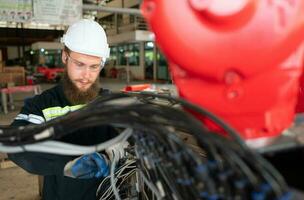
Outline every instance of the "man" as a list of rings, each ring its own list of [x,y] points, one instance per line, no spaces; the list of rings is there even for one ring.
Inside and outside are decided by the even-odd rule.
[[[87,20],[83,19],[70,26],[62,40],[64,47],[62,54],[62,60],[65,65],[65,72],[62,81],[56,86],[31,99],[27,100],[19,115],[15,119],[11,126],[24,126],[30,124],[40,124],[80,108],[91,101],[99,95],[105,95],[106,91],[99,89],[99,74],[103,66],[105,61],[109,56],[109,50],[105,33],[102,27],[97,23],[91,20]],[[108,163],[103,155],[96,153],[89,154],[78,158],[67,156],[40,153],[27,152],[23,153],[10,154],[9,158],[28,172],[44,176],[43,191],[43,200],[89,199],[88,200],[96,199],[95,194],[101,178],[109,174]],[[113,128],[109,126],[104,126],[100,127],[87,128],[66,136],[59,140],[62,141],[82,145],[90,145],[103,142],[115,136],[115,132]],[[76,178],[89,178],[87,179],[74,179]]]

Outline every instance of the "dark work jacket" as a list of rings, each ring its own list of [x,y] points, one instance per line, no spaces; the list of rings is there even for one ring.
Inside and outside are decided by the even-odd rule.
[[[76,157],[34,152],[27,152],[23,153],[9,154],[9,159],[10,159],[22,168],[30,173],[36,174],[44,176],[43,191],[43,200],[92,200],[96,199],[95,193],[101,180],[99,179],[75,179],[63,176],[63,168],[67,162],[75,158]],[[64,95],[62,85],[58,83],[58,85],[30,99],[25,100],[25,104],[20,113],[15,119],[11,126],[24,126],[30,124],[40,124],[80,108],[85,105],[80,105],[72,106]],[[60,139],[60,141],[83,145],[90,145],[100,143],[112,138],[116,135],[114,128],[107,126],[100,127],[95,127],[79,130]],[[101,90],[101,95],[106,95],[105,90]]]

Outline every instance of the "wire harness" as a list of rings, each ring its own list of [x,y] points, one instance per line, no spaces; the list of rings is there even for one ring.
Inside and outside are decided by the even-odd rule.
[[[264,199],[289,199],[291,194],[283,178],[271,165],[258,154],[247,147],[243,141],[234,130],[211,113],[183,100],[167,96],[149,93],[129,94],[118,93],[99,98],[85,107],[79,110],[41,125],[0,129],[0,151],[8,152],[37,151],[73,155],[103,150],[107,145],[111,145],[117,142],[128,140],[134,146],[129,152],[130,159],[121,165],[120,161],[113,159],[110,176],[103,180],[97,192],[97,196],[101,199],[119,199],[134,195],[134,189],[126,193],[124,189],[124,184],[130,184],[130,177],[136,177],[136,194],[138,199],[166,199],[170,200],[199,199],[217,200],[222,199],[251,199],[255,200]],[[81,128],[104,125],[108,124],[125,129],[120,135],[105,143],[89,147],[85,147],[62,143],[58,141],[45,141],[49,140],[56,140]],[[181,108],[187,109],[211,120],[223,129],[228,134],[227,138],[210,130],[199,121]],[[186,133],[196,140],[196,149],[186,143],[179,137],[178,133]],[[60,153],[53,150],[59,147],[65,150]],[[111,187],[103,186],[110,181]],[[163,104],[167,101],[171,106]],[[159,105],[158,100],[163,100]]]

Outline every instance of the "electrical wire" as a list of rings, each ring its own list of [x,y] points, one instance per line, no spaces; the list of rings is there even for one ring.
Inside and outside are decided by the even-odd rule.
[[[120,165],[118,169],[115,170],[115,176],[116,174],[115,183],[116,184],[118,180],[121,180],[120,185],[116,187],[118,187],[119,188],[128,178],[134,174],[136,170],[136,165],[135,167],[136,161],[134,160],[126,160],[124,164]],[[113,191],[109,184],[108,185],[108,180],[109,180],[111,176],[110,175],[106,177],[105,177],[99,185],[99,186],[96,192],[96,196],[100,196],[100,199],[108,199],[111,195]],[[101,193],[101,197],[100,195]]]
[[[37,152],[50,153],[62,155],[79,155],[86,154],[94,152],[99,152],[114,145],[115,144],[125,140],[129,137],[130,137],[132,133],[132,129],[128,128],[127,128],[117,136],[103,143],[95,145],[88,146],[84,146],[67,143],[58,141],[48,141],[31,144],[20,146],[7,146],[0,144],[0,151],[10,153],[16,153],[28,151],[33,152]]]
[[[134,156],[139,162],[136,167],[141,171],[140,176],[144,176],[143,180],[144,184],[141,188],[144,198],[156,195],[157,199],[161,198],[170,199],[210,199],[214,198],[233,199],[239,197],[251,199],[253,194],[258,194],[269,199],[279,198],[288,192],[287,184],[277,171],[259,155],[248,148],[237,132],[217,117],[206,110],[180,99],[154,94],[120,94],[106,96],[97,99],[87,106],[77,111],[40,125],[15,128],[0,129],[0,151],[37,151],[59,153],[55,148],[64,150],[62,154],[85,153],[102,149],[119,141],[127,140],[134,144],[135,151]],[[86,147],[45,140],[55,139],[57,140],[82,128],[93,127],[102,125],[116,125],[128,129],[123,133],[107,143]],[[110,176],[111,188],[105,190],[105,197],[111,197],[112,191],[116,199],[121,199],[120,195],[122,184],[116,185],[119,179],[124,180],[132,174],[121,175],[119,170],[116,174],[115,166],[119,163],[115,158],[111,165]],[[211,120],[223,129],[230,137],[223,137],[211,131],[203,124],[188,113],[184,112],[182,107]],[[194,137],[199,148],[205,151],[205,158],[195,152],[176,135],[177,132],[184,132]],[[180,106],[170,107],[163,103],[156,103],[159,99],[166,100],[172,104]],[[138,98],[139,101],[126,101],[123,105],[117,101]]]
[[[114,196],[115,194],[115,199],[117,200],[121,200],[119,193],[117,189],[116,184],[114,178],[115,180],[115,172],[114,174],[115,167],[117,160],[117,158],[115,154],[114,153],[113,159],[111,164],[110,173],[111,186],[113,190]]]

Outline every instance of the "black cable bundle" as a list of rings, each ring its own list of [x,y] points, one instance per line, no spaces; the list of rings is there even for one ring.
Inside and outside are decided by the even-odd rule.
[[[225,199],[289,199],[288,187],[283,179],[272,166],[259,155],[249,149],[235,131],[215,116],[203,109],[179,99],[155,94],[123,94],[119,93],[107,96],[96,100],[82,109],[51,121],[42,125],[18,128],[20,130],[12,129],[0,130],[0,140],[2,144],[15,146],[33,143],[40,141],[59,138],[67,134],[71,134],[80,128],[110,124],[133,128],[132,137],[128,139],[135,144],[135,156],[138,161],[138,172],[143,178],[144,186],[140,189],[145,191],[146,197],[161,199],[206,199],[210,200]],[[185,108],[210,119],[226,131],[230,137],[226,138],[212,132],[199,121],[181,109],[167,106],[163,104],[151,103],[151,99],[159,99],[166,100],[172,104],[178,104]],[[177,131],[192,135],[196,140],[199,148],[206,152],[206,157],[202,157],[176,135]],[[131,102],[118,102],[127,99],[132,99]],[[134,97],[145,101],[133,101]]]

